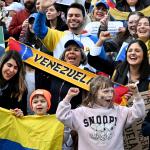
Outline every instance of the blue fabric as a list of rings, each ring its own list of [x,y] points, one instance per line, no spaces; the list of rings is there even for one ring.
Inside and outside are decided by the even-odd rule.
[[[108,58],[105,51],[104,47],[102,45],[101,51],[99,55],[99,57],[105,60],[108,60]],[[99,39],[95,36],[91,35],[87,36],[96,44],[96,43],[98,40]]]
[[[88,35],[89,38],[96,44],[96,43],[98,40],[98,38],[97,37],[92,35]]]
[[[46,17],[45,13],[38,12],[37,16],[36,17],[33,25],[33,29],[36,36],[42,39],[45,37],[48,31],[48,27],[46,25]]]
[[[1,46],[0,47],[0,57],[4,54],[5,50],[5,48]]]
[[[96,2],[96,5],[95,3],[96,7],[100,5],[101,4],[103,4],[108,10],[109,8],[109,7],[106,1],[107,0],[103,0]]]
[[[4,139],[0,139],[0,150],[34,150],[32,149],[23,147],[21,144],[8,140]]]
[[[21,50],[19,53],[21,54],[22,60],[25,60],[33,56],[33,54],[31,48],[26,46],[27,45],[20,44]]]
[[[101,53],[100,51],[99,57],[105,60],[108,60],[108,56],[107,56],[103,45],[101,48]]]
[[[121,49],[120,50],[120,51],[117,56],[116,59],[116,61],[124,61],[126,57],[126,50],[128,46],[127,44],[126,46],[125,46]]]
[[[79,41],[74,39],[70,40],[69,40],[65,43],[64,47],[66,48],[70,45],[73,44],[77,45],[81,48],[84,48],[83,44]]]

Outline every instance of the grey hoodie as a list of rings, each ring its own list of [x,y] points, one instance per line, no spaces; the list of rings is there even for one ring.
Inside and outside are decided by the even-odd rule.
[[[139,96],[133,100],[133,106],[129,108],[124,106],[116,105],[115,105],[111,108],[107,108],[95,105],[93,108],[82,106],[73,110],[71,110],[71,106],[69,102],[63,101],[60,102],[56,113],[57,118],[67,126],[71,128],[76,130],[78,133],[79,138],[78,141],[78,150],[124,150],[123,139],[123,130],[124,128],[129,126],[130,125],[135,121],[140,118],[143,118],[145,115],[145,107],[143,99]]]

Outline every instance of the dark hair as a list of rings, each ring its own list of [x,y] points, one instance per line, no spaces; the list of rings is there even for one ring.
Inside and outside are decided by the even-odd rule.
[[[130,16],[135,15],[140,16],[138,17],[143,17],[145,15],[141,12],[135,11],[134,12],[130,12],[127,18],[128,21],[130,17]]]
[[[60,5],[56,3],[55,3],[52,5],[52,7],[53,5],[57,12],[60,12],[60,14],[58,17],[57,15],[57,20],[56,29],[61,31],[68,30],[68,27],[61,17],[61,11],[62,11]],[[50,22],[47,18],[46,20],[46,25],[49,27],[51,27]]]
[[[117,34],[118,38],[119,39],[120,39],[118,42],[118,44],[121,39],[124,41],[128,40],[128,37],[130,41],[130,38],[129,38],[131,34],[130,33],[128,29],[128,27],[126,27],[126,31],[123,33],[119,33]],[[135,11],[136,12],[130,12],[127,18],[127,22],[129,20],[130,16],[135,15],[139,16],[139,18],[143,17],[145,15],[143,13]],[[137,38],[137,35],[135,35],[134,38]],[[133,35],[132,34],[132,36],[133,36]],[[122,46],[122,43],[121,44]]]
[[[144,15],[140,17],[138,21],[138,23],[141,19],[146,18],[149,22],[150,25],[150,18],[146,16],[145,17]]]
[[[103,89],[111,87],[115,86],[114,85],[114,84],[109,78],[102,76],[97,76],[93,78],[90,83],[90,87],[87,97],[83,100],[82,105],[92,107],[94,104],[97,98],[97,94],[99,89]]]
[[[16,63],[18,67],[18,72],[8,81],[6,82],[9,82],[9,86],[11,90],[12,90],[10,94],[12,98],[13,97],[18,97],[18,100],[21,100],[23,94],[26,89],[25,82],[24,83],[25,79],[25,78],[24,74],[25,75],[23,63],[21,57],[19,53],[13,50],[9,50],[11,51],[6,51],[3,55],[0,61],[0,84],[4,84],[2,83],[5,82],[5,81],[2,75],[2,69],[5,63],[11,59],[11,58],[16,61]]]
[[[147,19],[149,23],[149,27],[150,25],[150,18],[146,16],[143,16],[139,18],[138,22],[138,24],[140,20],[143,19]],[[150,39],[150,34],[149,37]]]
[[[82,14],[84,18],[85,16],[85,10],[84,6],[80,5],[82,4],[76,3],[72,3],[68,8],[67,14],[70,8],[76,8],[82,11]]]
[[[127,48],[126,55],[128,51],[128,50],[132,44],[137,43],[138,43],[141,48],[143,51],[143,59],[141,63],[139,71],[140,73],[140,80],[144,79],[149,77],[150,73],[150,67],[148,57],[148,53],[147,48],[144,42],[138,39],[131,41],[128,46]],[[124,62],[119,66],[118,70],[123,73],[125,68],[128,67],[129,69],[129,65],[127,61],[127,57],[126,57]]]
[[[118,0],[117,5],[116,3],[116,8],[121,11],[128,12],[130,12],[131,11],[130,6],[127,2],[127,0]],[[139,11],[143,9],[149,5],[145,4],[143,0],[138,0],[136,4],[135,3],[135,8],[138,12]]]
[[[55,3],[53,5],[57,11],[61,11],[61,8],[59,4]]]

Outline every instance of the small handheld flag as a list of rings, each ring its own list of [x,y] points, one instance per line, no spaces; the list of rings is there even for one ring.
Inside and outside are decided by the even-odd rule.
[[[120,105],[125,105],[123,106],[127,105],[127,101],[124,96],[124,94],[126,94],[129,90],[129,88],[125,86],[121,85],[117,85],[119,86],[114,87],[115,97],[114,98],[114,102]]]

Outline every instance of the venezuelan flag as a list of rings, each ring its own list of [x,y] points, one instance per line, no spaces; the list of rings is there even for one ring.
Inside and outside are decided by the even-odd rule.
[[[9,38],[8,43],[9,50],[16,50],[19,54],[20,52],[20,54],[22,58],[22,60],[26,60],[31,57],[33,56],[32,49],[28,46],[24,44],[20,43],[14,39],[13,38]]]
[[[109,7],[114,9],[116,6],[116,0],[106,0],[107,3]]]
[[[10,111],[0,107],[0,150],[60,150],[62,149],[62,145],[64,129],[64,125],[60,122],[57,120],[55,115],[51,115],[39,116],[34,115],[30,116],[26,116],[19,118],[15,117]]]

